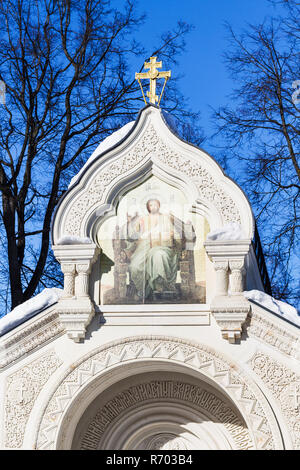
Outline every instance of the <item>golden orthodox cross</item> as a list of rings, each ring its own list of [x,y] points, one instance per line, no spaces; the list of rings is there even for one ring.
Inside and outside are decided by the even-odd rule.
[[[142,79],[150,79],[150,89],[147,93],[148,98],[150,103],[155,104],[157,101],[159,106],[165,86],[167,81],[171,76],[171,71],[158,72],[157,68],[162,68],[162,62],[156,62],[156,57],[150,57],[150,62],[144,62],[144,69],[151,69],[147,72],[141,73],[135,73],[135,79],[137,79],[140,85],[145,103],[146,103],[146,99],[144,93],[143,88],[140,81]],[[156,80],[160,78],[165,78],[164,85],[161,94],[159,98],[156,94]]]

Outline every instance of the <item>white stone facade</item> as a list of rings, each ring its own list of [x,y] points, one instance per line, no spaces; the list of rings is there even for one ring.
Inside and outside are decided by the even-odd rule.
[[[240,188],[224,174],[216,162],[204,152],[180,140],[167,126],[159,109],[148,105],[140,114],[130,133],[120,143],[87,166],[80,179],[67,192],[56,211],[53,227],[53,250],[65,277],[64,294],[60,301],[0,337],[0,449],[9,449],[300,449],[300,370],[299,327],[244,297],[243,290],[263,288],[252,244],[254,233],[254,221],[249,203]],[[206,304],[100,305],[96,272],[100,250],[95,235],[100,220],[115,213],[118,197],[153,175],[186,193],[193,212],[205,216],[212,231],[230,222],[239,222],[246,236],[241,240],[206,241]],[[62,245],[57,242],[67,236],[78,237],[93,243]]]

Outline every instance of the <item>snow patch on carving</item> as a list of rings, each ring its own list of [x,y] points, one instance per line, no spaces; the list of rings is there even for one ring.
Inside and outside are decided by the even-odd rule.
[[[56,303],[63,294],[63,289],[52,287],[54,288],[46,288],[39,294],[14,308],[12,311],[0,318],[0,337],[6,333],[34,316],[46,308]]]

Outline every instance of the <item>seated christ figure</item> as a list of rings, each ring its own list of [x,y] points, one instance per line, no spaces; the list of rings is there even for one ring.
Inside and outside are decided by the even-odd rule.
[[[191,223],[184,223],[171,214],[164,214],[160,213],[160,201],[157,199],[149,199],[146,205],[149,214],[145,216],[138,216],[136,213],[134,217],[127,216],[128,220],[127,225],[127,247],[126,252],[129,259],[129,273],[136,290],[136,299],[143,301],[158,293],[166,293],[176,295],[176,279],[180,254],[187,240],[191,241],[195,241],[195,233]]]

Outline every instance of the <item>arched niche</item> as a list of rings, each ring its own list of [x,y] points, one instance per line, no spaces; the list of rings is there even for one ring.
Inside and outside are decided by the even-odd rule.
[[[117,381],[98,395],[83,412],[74,432],[71,448],[85,450],[124,450],[185,449],[213,450],[240,449],[248,450],[254,448],[254,440],[244,419],[228,396],[222,392],[216,384],[212,384],[201,374],[194,373],[186,368],[167,364],[162,361],[156,364],[157,370],[152,372],[153,366],[150,361],[139,364],[136,371],[131,370],[128,377]]]
[[[93,221],[92,238],[100,249],[99,262],[94,264],[92,282],[97,283],[99,294],[98,303],[102,305],[115,304],[115,305],[153,303],[206,303],[206,281],[212,271],[211,264],[206,254],[204,243],[210,228],[206,218],[193,202],[193,188],[177,187],[170,178],[166,180],[153,174],[130,189],[126,188],[112,200],[111,209]],[[163,284],[161,289],[156,280],[152,281],[151,277]]]

